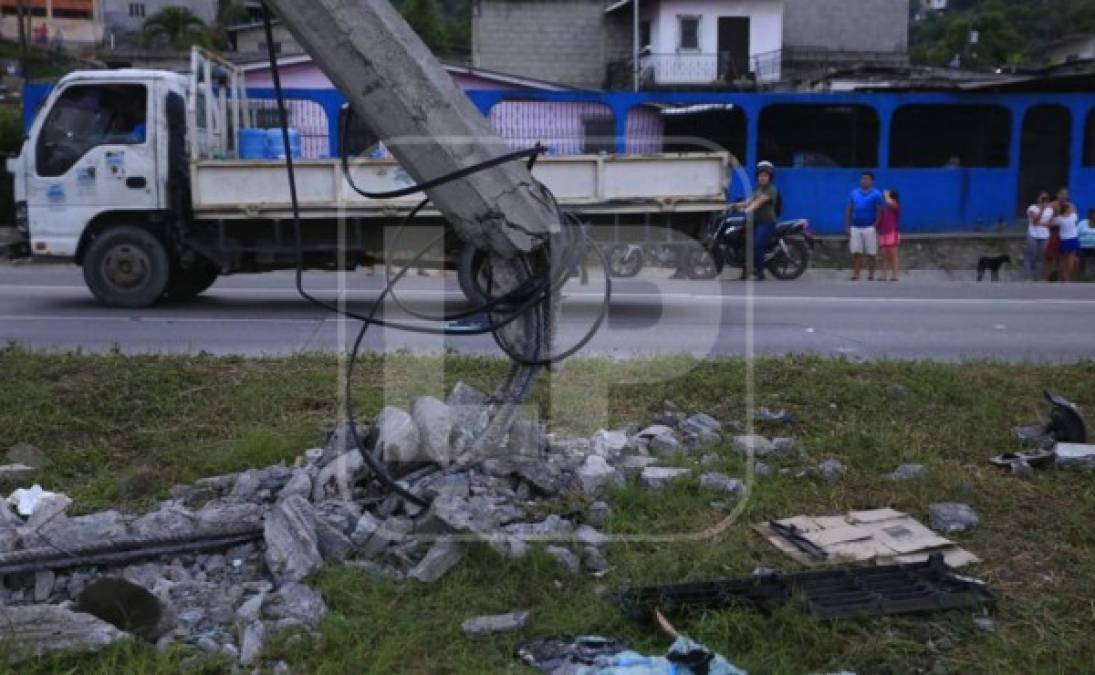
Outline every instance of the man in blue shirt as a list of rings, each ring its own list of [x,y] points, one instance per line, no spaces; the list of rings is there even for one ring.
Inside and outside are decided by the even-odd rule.
[[[859,188],[852,191],[845,210],[845,231],[850,237],[850,251],[853,257],[853,270],[852,281],[859,281],[862,264],[862,257],[866,255],[868,259],[868,280],[874,279],[878,249],[878,241],[877,228],[882,218],[884,199],[881,192],[874,187],[874,174],[869,172],[864,172],[861,177]]]

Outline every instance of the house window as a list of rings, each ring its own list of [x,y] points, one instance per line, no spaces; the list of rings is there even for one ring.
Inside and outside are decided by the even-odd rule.
[[[679,16],[680,32],[679,48],[682,50],[700,50],[699,37],[699,30],[700,16]]]
[[[893,114],[891,136],[891,166],[895,168],[934,168],[960,166],[969,167],[999,168],[1008,166],[1011,128],[1011,112],[1005,107],[994,105],[969,105],[911,104],[899,107]]]
[[[128,7],[129,11],[129,16],[132,18],[144,18],[146,15],[146,7],[144,3],[129,3]]]
[[[652,43],[652,36],[651,21],[642,21],[640,24],[640,41],[639,45],[640,49],[650,47]]]

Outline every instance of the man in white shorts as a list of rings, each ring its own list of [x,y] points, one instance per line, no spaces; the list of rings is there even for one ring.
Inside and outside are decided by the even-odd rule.
[[[874,174],[865,171],[861,176],[860,187],[852,191],[845,210],[845,231],[850,237],[849,247],[853,258],[853,269],[852,282],[860,279],[863,255],[868,257],[868,280],[874,280],[878,250],[878,237],[877,230],[883,211],[884,199],[880,191],[874,187]]]

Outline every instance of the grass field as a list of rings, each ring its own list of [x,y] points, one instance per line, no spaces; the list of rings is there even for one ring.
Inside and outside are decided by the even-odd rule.
[[[1047,471],[1025,480],[1000,473],[984,460],[1015,447],[1009,428],[1044,418],[1040,389],[1050,387],[1095,410],[1095,361],[1069,366],[903,363],[862,364],[813,358],[785,358],[756,361],[756,405],[790,409],[799,420],[791,432],[807,449],[811,465],[833,456],[849,467],[844,479],[832,484],[794,470],[755,484],[742,519],[721,538],[694,544],[609,546],[605,551],[613,569],[603,580],[566,576],[550,558],[538,553],[517,562],[505,562],[485,547],[475,548],[451,574],[432,586],[381,584],[348,569],[328,568],[314,580],[332,609],[317,642],[287,646],[274,639],[266,656],[287,661],[295,672],[457,673],[523,672],[511,656],[515,643],[526,638],[591,632],[627,640],[642,651],[661,654],[669,643],[657,630],[624,619],[598,588],[748,574],[757,566],[796,568],[748,529],[748,523],[773,517],[890,506],[926,520],[928,504],[951,499],[970,503],[982,517],[977,530],[954,538],[985,560],[968,572],[985,579],[1000,596],[995,633],[979,632],[969,612],[820,624],[791,606],[769,615],[734,609],[676,619],[677,627],[752,673],[1070,673],[1091,672],[1095,651],[1090,635],[1095,619],[1095,476]],[[324,357],[257,360],[212,358],[39,355],[12,348],[0,352],[0,449],[24,441],[45,450],[53,464],[35,477],[44,487],[69,493],[82,511],[120,504],[137,509],[164,495],[172,483],[287,460],[320,443],[338,405],[336,360]],[[602,426],[647,421],[667,398],[683,409],[741,422],[746,415],[746,364],[739,360],[703,362],[682,358],[635,362],[575,361],[551,380],[552,405],[542,389],[530,407],[561,433],[589,434]],[[375,414],[383,400],[403,405],[414,395],[441,393],[459,378],[487,388],[503,370],[501,361],[459,358],[435,359],[398,356],[366,362],[354,391],[363,418]],[[696,531],[719,521],[708,496],[687,483],[658,496],[628,486],[609,496],[613,511],[605,530],[619,533]],[[18,672],[176,672],[187,652],[158,655],[153,647],[132,642],[99,655],[22,664]],[[459,624],[470,615],[531,609],[532,623],[524,634],[474,641],[463,638]],[[926,464],[930,475],[921,481],[891,483],[884,476],[904,461]],[[724,448],[726,472],[741,477],[745,467]],[[228,664],[207,660],[206,672],[221,672]]]

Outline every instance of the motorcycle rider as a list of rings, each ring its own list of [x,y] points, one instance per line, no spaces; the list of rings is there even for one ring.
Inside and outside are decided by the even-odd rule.
[[[750,268],[758,280],[765,280],[764,260],[770,238],[774,232],[778,216],[777,208],[780,198],[779,189],[774,185],[775,165],[771,162],[766,160],[758,163],[756,167],[756,187],[751,197],[747,200],[730,205],[747,214],[752,214],[754,238],[752,255],[747,257],[746,267],[743,271],[742,279],[747,278]]]

